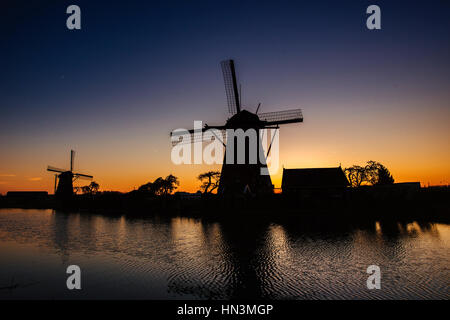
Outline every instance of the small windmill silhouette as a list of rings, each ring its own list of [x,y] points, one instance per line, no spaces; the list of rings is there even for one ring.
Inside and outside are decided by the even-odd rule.
[[[78,179],[85,179],[89,180],[93,179],[93,176],[74,172],[75,151],[71,149],[70,158],[70,170],[66,170],[57,168],[56,167],[48,166],[47,171],[56,172],[55,179],[55,195],[59,197],[65,197],[73,195],[73,182]]]

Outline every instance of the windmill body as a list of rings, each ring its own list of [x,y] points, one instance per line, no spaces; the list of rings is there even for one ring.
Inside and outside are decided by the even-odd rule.
[[[264,128],[264,124],[259,119],[257,115],[246,110],[242,110],[231,117],[227,122],[225,128],[234,130],[241,129],[244,131],[251,129],[257,133],[256,148],[252,150],[256,150],[256,163],[252,163],[250,153],[252,152],[249,139],[245,141],[245,160],[243,164],[238,163],[238,146],[239,142],[237,138],[233,138],[227,137],[226,142],[226,147],[219,186],[218,193],[224,195],[238,195],[244,193],[268,194],[273,192],[273,186],[269,175],[261,175],[261,169],[267,168],[265,158],[259,157],[259,153],[264,151],[260,137],[259,130]],[[227,152],[233,152],[233,163],[227,162]]]
[[[263,195],[273,193],[273,186],[269,175],[260,174],[262,169],[267,169],[266,156],[260,157],[260,153],[264,154],[264,150],[259,132],[261,129],[278,129],[280,125],[285,124],[302,122],[303,118],[301,110],[297,109],[275,112],[257,114],[259,105],[256,114],[242,109],[237,83],[234,60],[226,60],[221,62],[228,105],[228,111],[232,116],[226,121],[225,125],[219,126],[211,126],[205,125],[202,131],[210,129],[222,130],[222,142],[226,149],[222,168],[218,194],[226,196],[231,195],[241,195],[246,193],[250,193],[256,195]],[[227,129],[231,129],[236,130],[241,129],[246,132],[251,129],[256,131],[256,161],[250,161],[250,152],[254,152],[255,146],[250,146],[250,140],[245,140],[245,160],[242,164],[237,162],[238,155],[237,138],[231,139],[227,135]],[[188,142],[196,141],[195,130],[188,130],[192,137]],[[227,156],[232,151],[234,160],[230,163]],[[176,136],[180,133],[172,132],[172,136]],[[174,144],[183,143],[175,140]],[[267,150],[270,151],[271,144]]]
[[[59,182],[56,190],[55,195],[64,197],[67,196],[72,196],[73,194],[73,174],[71,171],[67,171],[59,174],[58,177]]]
[[[66,170],[57,168],[50,166],[48,166],[47,171],[53,172],[57,173],[55,177],[55,195],[59,198],[67,198],[73,196],[74,192],[73,191],[73,181],[80,179],[86,179],[90,180],[94,176],[74,172],[75,151],[71,149],[70,162],[70,170]]]

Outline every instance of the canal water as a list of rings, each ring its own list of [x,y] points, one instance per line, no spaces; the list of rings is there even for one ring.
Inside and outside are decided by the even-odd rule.
[[[46,210],[0,209],[0,299],[218,299],[241,298],[286,299],[450,299],[450,225],[435,223],[372,222],[362,226],[337,225],[317,222],[313,229],[301,223],[267,223],[258,221],[210,222],[201,219],[155,217],[138,219],[74,213],[65,213]],[[81,290],[68,290],[66,284],[67,276],[66,270],[69,265],[78,265],[81,269]],[[369,290],[366,283],[369,276],[366,268],[371,265],[378,265],[381,271],[381,290]]]

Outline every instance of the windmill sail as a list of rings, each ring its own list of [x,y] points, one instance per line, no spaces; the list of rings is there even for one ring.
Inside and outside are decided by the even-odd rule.
[[[67,171],[67,170],[62,169],[51,166],[48,166],[47,171],[56,172],[61,173]]]
[[[75,155],[75,151],[73,150],[71,150],[71,154],[70,167],[70,171],[73,172],[74,166]]]
[[[226,60],[221,62],[221,65],[223,73],[225,88],[227,98],[228,106],[228,110],[231,114],[235,114],[241,111],[239,98],[238,93],[237,83],[235,69],[233,60]]]
[[[303,117],[301,109],[294,109],[290,110],[280,111],[276,112],[262,113],[258,115],[259,119],[266,122],[266,126],[293,123],[303,122]]]
[[[78,173],[75,173],[74,176],[80,178],[88,179],[92,179],[94,177],[91,175],[82,174]]]
[[[210,129],[215,129],[214,133],[220,130],[216,137],[214,134],[212,136],[203,134],[199,135],[195,134],[195,130],[193,129],[186,131],[175,131],[171,133],[172,141],[172,145],[174,146],[178,144],[186,144],[198,142],[210,142],[216,139],[223,143],[225,139],[226,134],[226,130],[224,126],[211,126],[213,127],[206,126],[200,131],[204,132]],[[190,139],[185,139],[186,133],[190,133],[189,134]]]

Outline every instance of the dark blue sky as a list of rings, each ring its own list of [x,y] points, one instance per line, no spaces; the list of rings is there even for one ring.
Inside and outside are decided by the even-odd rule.
[[[343,125],[335,130],[351,127],[355,114],[369,124],[376,119],[400,125],[405,116],[419,119],[429,115],[424,121],[428,128],[436,124],[435,119],[449,119],[450,66],[449,55],[450,6],[448,1],[202,1],[10,1],[2,5],[0,34],[2,39],[0,66],[0,147],[4,164],[14,162],[17,155],[24,156],[39,145],[52,155],[71,146],[93,150],[94,145],[107,145],[116,140],[115,149],[122,147],[118,141],[134,140],[143,143],[145,137],[154,137],[141,148],[154,149],[166,143],[165,138],[170,130],[181,126],[190,127],[194,119],[221,124],[228,115],[219,61],[229,58],[236,59],[239,80],[242,84],[244,106],[251,110],[261,101],[264,112],[297,107],[304,107],[305,122],[316,120],[315,125],[324,133],[332,118]],[[382,30],[371,31],[366,28],[366,7],[371,4],[380,5],[382,13]],[[82,14],[82,30],[72,31],[66,28],[66,7],[71,4],[79,4]],[[0,169],[6,172],[12,169],[6,164]],[[445,128],[437,122],[440,136]]]

